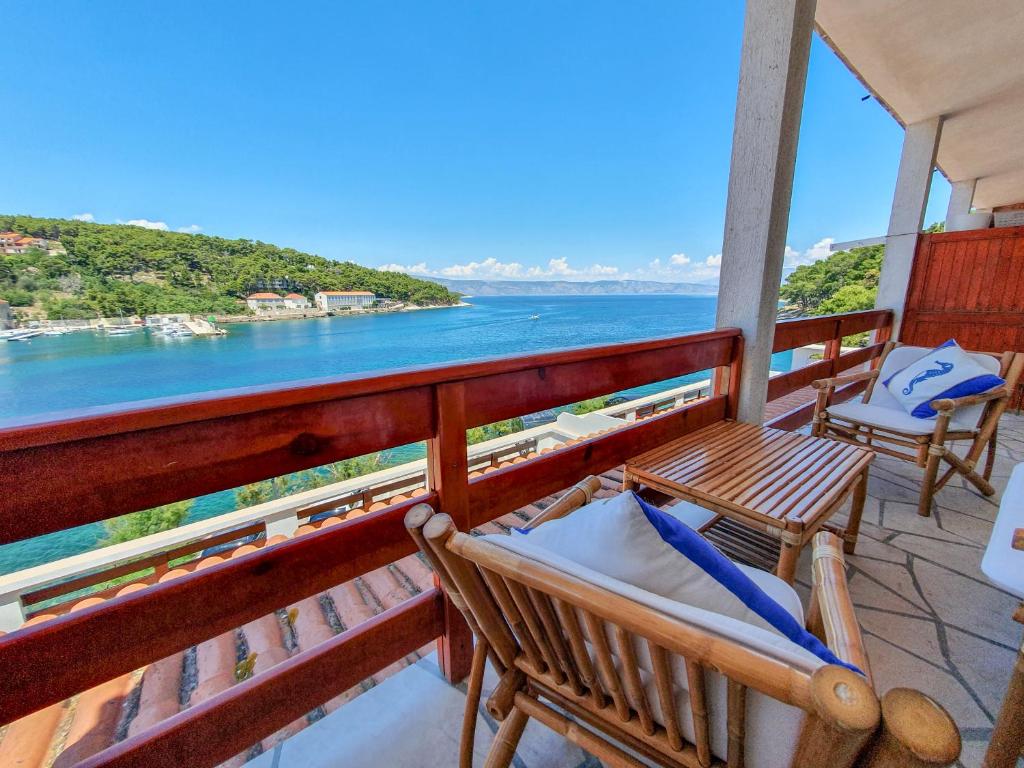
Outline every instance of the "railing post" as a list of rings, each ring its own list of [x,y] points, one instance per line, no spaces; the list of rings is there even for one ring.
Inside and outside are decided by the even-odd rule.
[[[468,473],[468,450],[466,434],[465,394],[463,382],[441,383],[435,387],[435,417],[434,436],[428,441],[427,458],[429,487],[438,494],[438,510],[450,515],[459,531],[467,532],[470,528]],[[454,685],[468,676],[472,659],[472,634],[461,613],[445,596],[444,634],[438,640],[437,648],[440,667],[446,678]]]
[[[728,366],[716,367],[712,372],[711,393],[715,396],[725,395],[727,397],[726,418],[736,419],[739,405],[739,393],[744,341],[743,336],[737,336],[733,341],[733,347],[731,360]]]

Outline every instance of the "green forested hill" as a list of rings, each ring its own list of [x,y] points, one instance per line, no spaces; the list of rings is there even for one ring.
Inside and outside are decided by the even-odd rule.
[[[424,305],[453,304],[458,295],[434,283],[391,272],[383,272],[347,262],[341,262],[256,241],[154,230],[128,225],[93,224],[71,220],[0,215],[0,232],[9,230],[62,242],[67,254],[48,254],[37,250],[22,254],[0,254],[0,296],[16,307],[28,308],[52,318],[92,318],[97,316],[142,315],[162,312],[237,313],[245,310],[238,300],[254,290],[293,290],[309,297],[318,290],[368,290],[387,298]]]

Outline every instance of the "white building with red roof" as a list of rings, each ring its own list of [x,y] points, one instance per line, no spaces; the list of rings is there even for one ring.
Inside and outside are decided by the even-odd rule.
[[[299,310],[307,309],[311,308],[311,304],[307,297],[293,292],[284,296],[283,302],[286,309]]]
[[[376,302],[377,298],[374,293],[367,291],[322,291],[315,294],[315,301],[318,308],[324,311],[330,311],[344,309],[357,309],[368,308]]]
[[[279,310],[285,308],[285,299],[277,293],[259,292],[247,296],[246,301],[247,307],[255,312],[265,312]]]

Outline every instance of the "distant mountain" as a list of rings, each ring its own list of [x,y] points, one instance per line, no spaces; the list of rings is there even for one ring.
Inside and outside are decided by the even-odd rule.
[[[592,295],[647,294],[717,295],[717,284],[678,283],[632,280],[607,280],[584,282],[561,280],[465,280],[423,276],[417,276],[421,279],[433,281],[452,291],[471,296],[532,295]]]

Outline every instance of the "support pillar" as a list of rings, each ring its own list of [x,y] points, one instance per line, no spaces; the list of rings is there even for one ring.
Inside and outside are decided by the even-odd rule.
[[[977,179],[968,179],[966,180],[956,181],[951,183],[951,193],[946,216],[946,229],[950,230],[950,222],[951,218],[958,215],[970,213],[973,202]]]
[[[738,326],[745,336],[745,351],[742,363],[737,417],[743,421],[760,424],[763,419],[789,216],[794,171],[816,0],[747,0],[723,243],[723,254],[716,322],[718,327]]]
[[[894,313],[892,337],[897,340],[919,234],[923,224],[941,132],[943,118],[940,116],[906,126],[902,151],[885,246],[885,251],[876,303],[877,308],[892,309]]]

